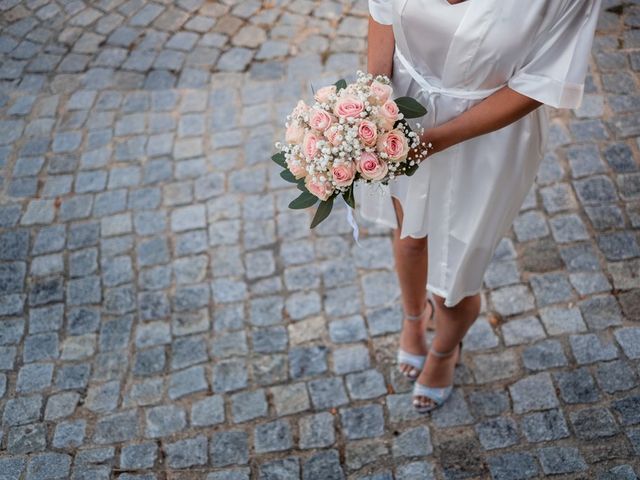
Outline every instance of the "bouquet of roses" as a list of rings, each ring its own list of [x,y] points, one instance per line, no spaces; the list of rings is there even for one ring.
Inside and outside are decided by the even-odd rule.
[[[418,161],[408,158],[410,150],[421,146],[419,134],[413,131],[405,119],[422,117],[427,111],[421,104],[411,97],[391,98],[393,93],[389,78],[385,76],[375,76],[358,71],[356,83],[349,84],[343,79],[332,85],[321,88],[314,95],[315,103],[309,106],[301,99],[287,119],[285,143],[275,143],[280,152],[271,157],[273,161],[284,168],[280,175],[284,179],[295,184],[302,193],[288,205],[293,209],[310,208],[320,201],[311,225],[312,229],[328,216],[331,211],[335,197],[341,194],[349,207],[355,208],[353,189],[355,181],[387,183],[397,175],[412,175],[418,167]],[[423,143],[422,155],[426,155],[427,151]]]

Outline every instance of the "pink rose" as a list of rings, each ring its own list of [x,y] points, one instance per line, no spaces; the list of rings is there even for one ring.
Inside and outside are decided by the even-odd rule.
[[[285,135],[285,141],[289,144],[293,144],[297,145],[301,143],[304,137],[304,129],[296,122],[291,122],[287,128]]]
[[[388,169],[386,162],[381,161],[376,155],[370,152],[363,152],[360,157],[356,165],[357,171],[361,173],[362,177],[369,180],[381,180],[386,176]]]
[[[379,151],[385,152],[391,161],[403,161],[406,157],[409,151],[409,147],[408,142],[403,132],[397,129],[395,129],[382,135],[378,138],[377,147]]]
[[[336,86],[334,85],[324,87],[320,88],[316,93],[314,97],[317,102],[321,103],[326,103],[329,101],[329,97],[336,92]]]
[[[389,129],[393,128],[394,123],[398,119],[399,111],[397,104],[392,100],[388,100],[379,108],[378,113],[383,122],[384,128]]]
[[[337,101],[334,109],[334,113],[338,116],[342,118],[357,118],[364,109],[364,103],[357,98],[353,96],[345,96]]]
[[[329,181],[322,182],[318,179],[307,176],[305,180],[305,185],[308,191],[323,201],[329,198],[333,192],[333,187]]]
[[[311,112],[309,124],[312,128],[321,132],[325,131],[332,124],[334,120],[332,116],[324,110],[313,108]]]
[[[302,115],[307,112],[309,108],[303,100],[299,100],[291,115],[294,117],[297,117]]]
[[[316,154],[318,150],[317,144],[318,140],[317,136],[309,131],[304,137],[302,145],[302,149],[305,156],[309,159],[313,158]]]
[[[335,182],[339,186],[349,186],[353,181],[355,176],[356,170],[355,163],[350,161],[349,162],[338,164],[334,164],[331,171]]]
[[[376,98],[376,103],[380,104],[384,104],[388,100],[392,93],[392,87],[377,81],[373,81],[371,85],[371,94]]]
[[[375,145],[377,138],[377,128],[375,124],[367,120],[363,120],[360,124],[358,128],[358,136],[362,143],[367,146],[371,146]]]
[[[287,163],[288,168],[297,180],[301,178],[306,177],[307,173],[307,171],[305,167],[301,161],[294,161],[296,162]]]
[[[324,136],[331,145],[335,146],[339,145],[342,140],[342,136],[338,128],[335,124],[324,131]]]

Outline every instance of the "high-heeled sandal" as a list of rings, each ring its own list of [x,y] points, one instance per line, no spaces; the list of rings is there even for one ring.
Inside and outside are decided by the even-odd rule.
[[[442,406],[450,396],[453,389],[453,383],[445,387],[429,387],[416,381],[412,392],[413,398],[412,404],[418,413],[428,413]],[[458,352],[459,357],[456,361],[457,365],[460,361],[462,350],[462,340],[455,348],[448,352],[439,352],[431,348],[430,353],[439,358],[446,358]],[[431,405],[424,406],[420,406],[417,397],[426,397],[432,401]]]
[[[426,355],[413,354],[400,348],[398,350],[397,359],[398,367],[403,375],[411,381],[415,381],[419,375],[426,359]],[[417,315],[409,315],[405,314],[404,318],[411,321],[420,321],[425,313],[427,308],[428,303],[431,307],[431,314],[429,318],[430,322],[434,317],[435,307],[431,299],[427,297],[425,302],[425,306],[422,312]],[[402,364],[408,365],[416,369],[416,373],[412,375],[410,371],[404,371],[400,369]]]

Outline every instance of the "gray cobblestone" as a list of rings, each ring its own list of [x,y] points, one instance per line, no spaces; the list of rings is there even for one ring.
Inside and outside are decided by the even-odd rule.
[[[109,416],[103,417],[97,422],[94,432],[93,439],[96,443],[105,444],[132,440],[139,432],[137,414],[135,410],[130,410],[121,413],[117,413]]]
[[[258,390],[251,392],[240,392],[235,394],[231,397],[232,407],[232,415],[235,423],[239,423],[248,421],[260,417],[266,416],[267,412],[267,403],[264,390]]]
[[[565,402],[570,403],[587,403],[596,402],[600,397],[592,377],[586,368],[582,368],[568,372],[558,372],[554,374],[556,380],[560,389],[560,393]]]
[[[208,460],[208,443],[207,438],[203,435],[195,437],[177,441],[173,443],[169,443],[165,445],[168,465],[172,468],[186,468],[199,465],[205,465]]]
[[[620,360],[597,364],[596,377],[598,383],[604,391],[611,393],[628,390],[634,387],[637,383],[637,376],[628,364],[629,363]]]
[[[34,395],[27,397],[20,397],[8,400],[5,406],[3,414],[3,424],[11,426],[26,424],[40,419],[40,412],[43,400],[41,395]]]
[[[140,444],[123,446],[120,458],[120,467],[126,469],[143,469],[152,468],[157,458],[157,445],[154,443],[144,443]]]
[[[299,460],[295,457],[289,457],[278,460],[274,460],[260,464],[260,469],[259,478],[263,480],[273,478],[291,479],[300,478],[300,469]]]
[[[118,381],[114,381],[90,387],[85,400],[85,405],[89,410],[102,413],[114,410],[117,406],[120,393],[120,385]]]
[[[232,465],[240,465],[247,464],[249,455],[248,435],[242,431],[226,431],[213,434],[210,443],[210,457],[212,465],[216,467],[222,467]]]
[[[70,470],[71,458],[69,455],[60,453],[41,453],[30,458],[27,466],[26,473],[28,480],[37,480],[58,479],[67,478]]]
[[[483,448],[489,450],[511,446],[517,442],[518,438],[518,430],[516,422],[512,419],[505,417],[497,417],[497,418],[485,421],[476,425],[476,430]]]
[[[169,381],[168,392],[169,398],[174,400],[193,393],[206,390],[208,386],[205,376],[204,368],[201,366],[195,366],[182,371],[171,374]]]
[[[337,349],[333,352],[334,373],[341,374],[364,370],[370,366],[370,362],[368,349],[362,345],[356,345],[356,346]]]
[[[51,385],[53,374],[53,364],[49,363],[42,364],[28,364],[19,369],[16,386],[16,391],[22,393],[22,394],[36,392],[45,389]]]
[[[478,383],[485,383],[497,380],[509,378],[515,375],[518,371],[517,361],[514,353],[511,349],[499,353],[491,354],[477,355],[474,359],[474,366],[473,371]]]
[[[426,427],[417,427],[407,430],[396,437],[392,450],[393,456],[396,457],[411,457],[428,455],[432,453],[433,448],[429,431]]]
[[[289,355],[290,373],[293,378],[296,378],[323,373],[327,370],[326,351],[326,347],[322,346],[315,346],[311,347],[295,347],[291,349]]]
[[[45,450],[46,446],[46,430],[43,424],[32,424],[23,426],[11,428],[8,432],[7,445],[7,451],[12,454],[26,454]]]
[[[517,382],[509,387],[514,406],[515,413],[522,413],[534,410],[539,410],[556,407],[559,405],[549,373],[540,373],[525,378]]]
[[[237,360],[219,361],[213,369],[213,380],[212,380],[214,391],[225,392],[236,390],[243,388],[247,385],[248,379],[245,362]]]
[[[287,420],[277,420],[272,422],[257,425],[254,430],[255,451],[259,453],[287,450],[293,447],[293,441],[290,426]]]
[[[584,364],[607,360],[611,360],[617,358],[618,354],[616,347],[612,342],[605,341],[596,334],[587,334],[583,335],[573,335],[569,338],[573,354],[579,364]]]
[[[554,474],[569,473],[586,470],[587,466],[583,458],[576,447],[547,447],[539,450],[539,456],[543,471],[547,474]]]
[[[605,409],[595,408],[589,408],[573,412],[570,415],[571,422],[576,433],[579,439],[592,440],[598,438],[610,437],[618,433],[618,427],[611,412]]]
[[[568,362],[560,342],[555,340],[544,340],[528,347],[523,352],[523,363],[526,368],[532,370],[542,370],[555,367],[566,366]]]
[[[206,397],[193,403],[190,415],[190,421],[192,426],[209,426],[224,422],[225,416],[223,398],[220,396],[215,395],[210,397]]]
[[[640,396],[630,396],[613,402],[612,407],[618,418],[618,421],[623,425],[632,425],[640,423]]]
[[[145,432],[145,436],[149,438],[155,438],[169,435],[183,430],[186,426],[186,416],[184,410],[179,407],[171,405],[152,407],[145,412],[146,421]]]
[[[57,425],[54,434],[52,444],[55,448],[59,448],[63,449],[66,448],[77,447],[81,445],[85,436],[86,422],[83,420],[76,420],[78,421],[62,422]]]
[[[340,464],[338,453],[334,448],[317,453],[305,460],[302,466],[303,480],[310,480],[324,476],[327,480],[342,480],[344,476],[343,470]]]
[[[511,320],[502,327],[502,331],[505,342],[507,346],[531,342],[545,337],[544,330],[536,317],[529,316],[523,318]]]
[[[316,414],[302,417],[299,425],[300,435],[299,446],[303,449],[320,448],[333,445],[335,441],[334,424],[334,420],[333,415],[327,412],[324,412]]]
[[[366,371],[350,374],[346,376],[346,384],[351,398],[356,399],[370,399],[378,397],[382,395],[386,392],[386,388],[384,378],[378,371],[371,369]]]
[[[539,472],[539,467],[534,457],[527,453],[515,452],[513,453],[507,453],[491,457],[488,460],[490,470],[493,478],[497,480],[524,480],[535,477]]]
[[[533,297],[524,285],[515,285],[511,286],[507,286],[493,291],[491,295],[491,299],[498,312],[503,315],[513,315],[524,312],[533,308],[534,306],[534,302]]]
[[[626,356],[631,359],[636,359],[640,358],[640,346],[637,344],[640,339],[640,329],[635,327],[618,328],[614,333],[616,339]]]
[[[396,472],[396,477],[400,480],[407,480],[411,478],[423,478],[426,480],[433,480],[434,478],[433,466],[426,462],[413,462],[404,465],[398,468]]]
[[[379,436],[383,434],[384,424],[382,409],[379,405],[368,405],[363,407],[343,408],[340,410],[341,422],[346,435],[350,440],[354,440],[362,438],[367,438]]]
[[[569,436],[569,430],[565,419],[561,411],[556,409],[541,411],[525,415],[522,419],[521,427],[526,439],[530,442],[540,442],[544,441],[555,440]]]
[[[79,394],[75,392],[65,392],[53,395],[48,398],[44,414],[44,419],[49,421],[67,417],[73,414],[80,398]]]
[[[612,295],[598,295],[585,300],[580,301],[578,305],[587,324],[591,329],[600,330],[613,325],[620,325],[622,322],[622,317],[620,309],[616,300]]]
[[[326,408],[335,407],[348,403],[348,398],[341,379],[338,377],[329,377],[331,378],[313,380],[308,383],[309,393],[310,393],[313,406],[318,410]]]
[[[334,321],[329,324],[329,333],[333,342],[338,343],[347,343],[354,342],[365,339],[367,334],[363,318],[358,315],[339,320]]]
[[[273,400],[278,415],[288,415],[308,410],[310,407],[310,402],[308,393],[304,383],[295,383],[295,384],[272,387],[270,390]],[[266,403],[259,409],[266,415]],[[262,404],[265,399],[259,399]]]

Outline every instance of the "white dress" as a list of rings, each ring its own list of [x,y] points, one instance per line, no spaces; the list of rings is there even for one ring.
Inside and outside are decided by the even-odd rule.
[[[392,80],[395,96],[413,96],[428,109],[427,115],[418,120],[426,129],[446,122],[506,85],[516,91],[556,108],[576,108],[580,106],[601,0],[470,0],[451,5],[447,0],[369,0],[370,14],[376,22],[393,26],[396,44]],[[427,289],[445,298],[445,306],[453,306],[463,298],[481,291],[485,271],[501,238],[506,234],[534,181],[547,143],[548,119],[546,110],[541,107],[503,128],[462,142],[427,158],[412,177],[398,177],[385,186],[357,183],[354,192],[357,210],[363,218],[391,228],[398,228],[391,196],[397,197],[402,204],[404,215],[400,237],[428,238],[428,267]]]

